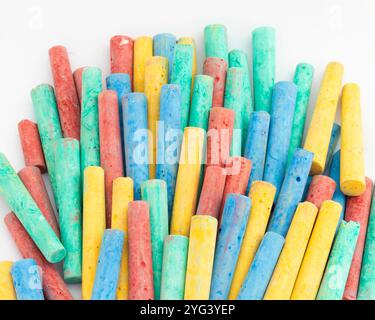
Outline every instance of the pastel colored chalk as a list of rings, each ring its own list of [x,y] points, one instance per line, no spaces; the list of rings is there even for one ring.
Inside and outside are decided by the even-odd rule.
[[[291,296],[291,300],[315,300],[323,275],[329,254],[331,249],[340,215],[342,209],[341,205],[332,201],[326,201],[323,204],[319,212],[305,253]]]
[[[265,233],[265,235],[261,243],[252,263],[246,278],[242,286],[237,300],[262,300],[276,264],[284,244],[285,240],[281,235],[271,232]]]
[[[310,187],[313,177],[314,176],[309,175],[305,186],[304,191],[302,198],[302,200],[305,200],[309,191]]]
[[[237,297],[245,280],[252,262],[266,231],[273,203],[276,190],[274,186],[266,182],[260,181],[255,181],[252,185],[249,196],[252,204],[243,241],[238,257],[237,264],[235,269],[231,286],[228,298],[230,300],[235,300]]]
[[[126,159],[126,176],[131,178],[134,183],[134,200],[141,200],[141,183],[149,179],[148,150],[147,112],[147,103],[145,95],[142,93],[130,93],[124,97],[123,106],[124,132],[124,147]]]
[[[81,282],[82,276],[82,178],[80,169],[80,153],[79,142],[74,139],[60,139],[55,141],[56,163],[56,180],[59,203],[59,220],[61,231],[61,240],[67,252],[63,266],[64,280],[69,283],[77,283]]]
[[[115,300],[119,277],[122,253],[124,241],[124,232],[119,230],[113,230],[107,229],[104,233],[100,249],[100,253],[96,270],[96,274],[92,293],[91,300]]]
[[[287,170],[276,204],[268,229],[268,231],[272,231],[280,234],[286,236],[298,205],[302,198],[311,166],[313,157],[312,153],[303,149],[297,149]]]
[[[189,238],[182,236],[175,236],[167,236],[164,241],[162,276],[160,296],[160,300],[183,300],[184,298],[185,280],[187,263],[187,259],[189,243]]]
[[[327,264],[317,297],[317,300],[342,300],[349,271],[359,235],[360,225],[355,222],[348,222],[342,221],[327,263]]]
[[[145,69],[147,60],[153,56],[153,41],[152,37],[146,36],[135,38],[134,43],[134,50],[133,73],[133,86],[134,92],[144,92]]]
[[[129,261],[128,265],[129,271],[129,300],[154,300],[153,268],[152,263],[151,237],[149,207],[147,203],[148,202],[140,201],[129,202],[128,211],[128,233]]]
[[[152,253],[153,271],[154,293],[155,300],[159,300],[160,296],[162,273],[163,256],[164,238],[168,235],[169,231],[168,203],[167,196],[167,189],[165,181],[161,180],[147,180],[142,185],[142,200],[147,202],[149,206]]]
[[[205,27],[204,32],[204,40],[205,54],[206,58],[211,57],[215,57],[223,59],[228,63],[228,49],[227,28],[223,25],[217,24],[213,24]]]
[[[262,27],[255,29],[252,33],[252,41],[253,63],[254,103],[255,111],[265,111],[270,113],[271,109],[272,93],[275,81],[276,47],[276,30],[271,27]]]
[[[191,221],[190,238],[189,244],[185,287],[184,300],[208,300],[210,293],[211,279],[214,260],[215,248],[218,224],[217,219],[210,216],[197,215],[192,217]]]
[[[212,108],[219,107],[223,107],[224,103],[224,97],[226,78],[227,66],[227,62],[223,59],[218,58],[214,57],[208,57],[204,62],[203,70],[203,74],[210,76],[214,79],[213,85]]]
[[[344,300],[356,300],[359,285],[362,262],[367,231],[370,211],[373,189],[373,181],[366,177],[366,191],[361,196],[355,197],[348,197],[346,205],[345,218],[346,221],[353,221],[360,224],[360,231],[356,248],[354,254],[343,297]]]
[[[42,173],[45,173],[47,170],[42,147],[39,135],[37,124],[31,121],[26,119],[19,122],[18,127],[19,136],[23,153],[25,164],[27,166],[33,166],[39,168]]]
[[[339,96],[340,96],[342,81],[344,70],[343,65],[334,61],[327,66],[313,114],[309,129],[308,130],[304,146],[305,149],[315,154],[311,170],[311,175],[321,174],[324,172],[329,144],[337,108]]]
[[[171,76],[173,63],[174,60],[175,48],[177,40],[175,36],[173,34],[165,33],[160,33],[162,34],[158,34],[153,37],[153,52],[154,56],[161,56],[167,58],[168,62],[168,77],[169,81],[171,80]]]
[[[314,73],[314,67],[307,63],[302,63],[297,65],[294,76],[294,83],[298,89],[295,110],[293,118],[293,123],[288,155],[288,162],[289,164],[296,149],[301,147],[302,143],[306,119],[308,107],[309,107],[310,96]]]
[[[25,259],[16,262],[12,265],[11,273],[16,294],[18,300],[44,300],[44,297],[42,289],[42,281],[41,276],[39,273],[38,267],[34,259]]]
[[[11,165],[8,161],[4,154],[0,153],[0,194],[6,202],[11,210],[15,212],[30,236],[49,262],[54,263],[60,262],[64,257],[66,252],[59,239],[33,199],[28,191]]]
[[[251,207],[251,200],[247,197],[235,194],[228,195],[226,200],[216,247],[211,286],[210,300],[227,300],[232,281],[233,276],[236,266],[237,259],[240,251]]]
[[[133,51],[134,43],[133,39],[127,36],[123,35],[118,35],[111,38],[110,43],[111,73],[123,73],[128,74],[132,84],[133,74]]]
[[[55,266],[47,261],[28,234],[23,226],[14,213],[10,213],[5,216],[4,221],[6,226],[23,258],[28,259],[34,259],[42,270],[43,278],[42,282],[44,294],[47,300],[73,300],[73,298],[67,287],[67,286],[57,270],[56,270]]]
[[[88,67],[84,69],[82,77],[82,101],[81,124],[81,137],[80,141],[81,145],[81,169],[82,173],[89,166],[100,166],[100,149],[99,132],[98,109],[98,97],[102,90],[102,71],[98,68]]]
[[[259,181],[263,180],[263,176],[266,156],[268,139],[269,127],[271,119],[269,113],[262,111],[254,112],[250,115],[250,119],[247,138],[245,147],[244,156],[249,159],[252,163],[252,169],[249,181],[247,188],[247,192],[249,192],[252,184],[255,181]]]
[[[318,208],[310,202],[304,202],[298,206],[285,241],[284,247],[282,251],[264,297],[265,300],[289,300],[291,296],[296,279],[311,235],[318,212]]]
[[[278,196],[284,177],[287,165],[288,158],[288,154],[293,123],[292,122],[295,108],[297,93],[297,86],[290,82],[280,82],[275,85],[272,98],[271,120],[270,123],[269,136],[264,173],[264,180],[273,184],[277,188],[276,197]]]
[[[85,301],[91,299],[94,283],[100,247],[106,224],[105,219],[105,191],[104,172],[103,168],[90,166],[86,168],[84,172],[83,203],[83,223],[82,262],[82,297]]]
[[[192,46],[193,50],[193,54],[192,73],[192,88],[193,90],[195,79],[195,78],[197,71],[197,61],[196,44],[194,38],[190,37],[182,37],[178,39],[177,43],[180,44],[187,44]]]
[[[5,261],[1,261],[0,264],[0,300],[4,301],[5,300],[16,300],[17,298],[16,296],[12,278],[11,273],[11,269],[13,265],[13,262]]]
[[[80,113],[81,111],[80,104],[76,88],[70,63],[68,53],[66,48],[62,46],[56,46],[49,49],[50,64],[53,78],[60,121],[61,125],[62,133],[65,138],[73,138],[79,140],[80,138]]]
[[[335,123],[334,123],[331,135],[329,146],[327,154],[326,164],[324,173],[326,176],[329,172],[332,161],[333,155],[335,151],[341,136],[341,127],[339,124]]]
[[[80,67],[73,72],[73,76],[76,89],[79,100],[81,103],[82,93],[82,75],[85,68],[86,67]]]
[[[168,80],[167,81],[168,66],[167,59],[163,57],[153,57],[146,61],[145,74],[145,86],[144,90],[147,101],[148,121],[148,125],[151,135],[151,139],[148,140],[149,144],[149,162],[150,178],[153,179],[156,177],[156,172],[157,140],[157,124],[160,114],[160,99],[162,86],[166,84]]]
[[[111,225],[113,229],[120,230],[124,232],[124,242],[121,261],[120,272],[118,281],[117,292],[116,296],[118,300],[128,300],[128,286],[129,288],[128,279],[128,225],[127,218],[128,206],[130,202],[134,200],[134,187],[133,182],[131,178],[126,178],[122,177],[114,180],[113,183],[113,190],[112,197],[113,195],[112,208],[112,223]]]
[[[207,166],[214,165],[224,167],[229,157],[230,149],[232,140],[234,123],[235,114],[233,110],[228,109],[224,108],[213,108],[210,113],[209,122],[209,130],[207,133],[207,158],[206,162]]]
[[[194,51],[192,46],[187,44],[177,44],[175,48],[174,58],[172,68],[170,83],[180,85],[181,91],[181,127],[183,131],[188,125],[189,121],[189,117],[191,96],[192,78],[193,60],[193,55]]]
[[[331,200],[335,191],[336,187],[336,182],[331,178],[327,176],[321,175],[315,175],[312,179],[306,199],[306,201],[313,203],[319,210],[324,201]]]

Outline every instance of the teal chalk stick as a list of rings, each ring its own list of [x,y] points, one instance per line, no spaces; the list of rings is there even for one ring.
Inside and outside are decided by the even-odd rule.
[[[220,24],[213,24],[205,27],[204,32],[204,36],[205,54],[206,58],[211,57],[217,57],[223,59],[228,63],[228,49],[227,30],[225,26]]]
[[[341,136],[341,128],[340,124],[334,123],[331,134],[328,151],[327,154],[325,169],[324,173],[325,175],[329,175],[333,158],[333,156]]]

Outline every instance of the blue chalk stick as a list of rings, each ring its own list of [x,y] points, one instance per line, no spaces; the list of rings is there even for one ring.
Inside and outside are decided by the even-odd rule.
[[[308,178],[313,158],[313,153],[310,152],[303,149],[296,149],[293,157],[288,167],[280,192],[268,229],[268,231],[277,233],[285,237],[288,231],[296,209],[298,205],[301,201]]]
[[[162,34],[158,34],[153,37],[153,50],[154,56],[162,56],[168,59],[169,80],[171,78],[172,66],[173,65],[174,53],[177,40],[175,36],[173,34],[165,33],[160,33]]]
[[[124,232],[119,230],[110,229],[105,231],[102,240],[98,262],[92,294],[91,300],[115,300],[118,283],[122,253],[124,241]]]
[[[325,175],[329,175],[331,165],[333,156],[334,153],[340,138],[341,132],[341,126],[339,125],[340,124],[334,123],[331,135],[328,152],[327,153],[326,164],[324,173]]]
[[[346,207],[346,196],[341,192],[340,185],[340,161],[341,157],[340,154],[341,154],[340,150],[333,155],[331,163],[329,172],[329,176],[336,182],[336,189],[332,199],[333,201],[337,202],[343,207],[339,221],[338,227],[340,226],[341,222],[344,218],[345,211]]]
[[[305,200],[308,194],[309,189],[312,181],[313,176],[309,176],[307,180],[303,195],[302,200]]]
[[[14,263],[11,270],[11,274],[17,298],[17,300],[44,300],[44,297],[42,287],[42,281],[40,276],[39,269],[35,260],[31,259],[24,259]]]
[[[134,200],[141,200],[141,183],[149,179],[148,138],[147,104],[145,95],[142,93],[130,93],[124,97],[123,102],[124,141],[125,158],[126,166],[126,176],[132,178],[134,183]]]
[[[247,224],[251,205],[251,200],[247,197],[235,194],[229,194],[226,199],[221,224],[221,226],[216,247],[214,264],[212,277],[210,299],[213,300],[227,300],[239,253]]]
[[[282,249],[285,241],[284,237],[276,233],[268,232],[265,235],[261,243],[252,263],[246,278],[242,286],[237,300],[262,300],[272,275]]]

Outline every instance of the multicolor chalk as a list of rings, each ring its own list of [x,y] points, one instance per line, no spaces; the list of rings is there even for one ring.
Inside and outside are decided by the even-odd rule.
[[[324,201],[331,200],[336,189],[336,182],[329,177],[322,175],[317,175],[312,178],[306,198],[306,201],[313,203],[316,207],[320,208]]]
[[[214,25],[209,25],[205,27],[204,32],[204,39],[205,55],[207,58],[211,57],[215,57],[223,59],[228,63],[228,47],[227,30],[224,25],[216,24],[212,24]]]
[[[175,49],[175,48],[177,41],[176,37],[172,34],[166,33],[160,33],[162,34],[158,34],[153,37],[153,52],[154,56],[161,56],[167,58],[168,62],[168,78],[170,82],[173,67],[172,69],[174,59]]]

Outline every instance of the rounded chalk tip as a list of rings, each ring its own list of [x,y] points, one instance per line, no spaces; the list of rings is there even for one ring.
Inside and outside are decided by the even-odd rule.
[[[60,244],[62,243],[58,244],[56,249],[50,252],[44,254],[45,257],[47,261],[53,264],[61,262],[65,257],[66,255],[66,251],[62,244]]]
[[[274,27],[268,26],[263,26],[255,28],[252,32],[253,36],[268,37],[272,37],[274,38],[276,33],[276,29]]]
[[[348,83],[343,86],[343,94],[349,94],[353,95],[354,94],[359,95],[360,91],[360,86],[358,84],[354,83]]]
[[[308,63],[306,63],[302,62],[304,63],[299,63],[296,68],[297,70],[297,72],[302,72],[306,74],[312,74],[314,71],[314,66]]]
[[[205,25],[204,32],[208,32],[215,31],[213,32],[221,31],[225,31],[225,33],[227,29],[225,25],[221,24],[210,24],[206,26]]]
[[[146,181],[145,181],[141,184],[141,188],[142,190],[147,189],[165,189],[166,191],[167,186],[165,181],[160,179],[151,179]]]
[[[196,75],[194,78],[194,84],[198,85],[203,83],[205,84],[212,85],[213,87],[214,78],[208,75]]]
[[[31,89],[31,94],[32,98],[36,98],[40,96],[38,95],[42,95],[47,93],[50,94],[54,94],[54,90],[52,86],[48,84],[40,84]]]
[[[298,89],[298,87],[293,82],[287,81],[279,81],[281,82],[277,82],[274,87],[274,91],[279,91],[277,90],[293,93],[297,93]]]
[[[128,74],[124,73],[113,73],[106,77],[106,81],[108,85],[108,83],[119,82],[126,82],[130,83],[130,76]]]
[[[343,193],[348,196],[353,197],[362,195],[366,190],[366,185],[365,180],[345,180],[347,181],[342,181],[340,184],[340,188]]]
[[[112,37],[111,37],[110,41],[112,45],[125,46],[133,42],[133,39],[131,37],[124,35],[116,35]]]
[[[176,42],[176,36],[170,33],[161,33],[157,34],[153,37],[154,41],[158,42],[159,41],[168,40],[174,42],[172,41]]]
[[[49,50],[49,54],[50,56],[60,54],[67,54],[67,48],[65,46],[61,45],[56,45],[52,47]]]
[[[285,238],[281,235],[275,232],[271,231],[270,231],[265,234],[264,239],[268,239],[266,240],[273,242],[283,243],[285,242]]]
[[[80,284],[82,281],[82,277],[81,272],[73,273],[65,272],[64,270],[64,281],[68,284]]]

